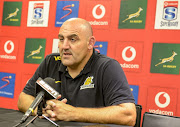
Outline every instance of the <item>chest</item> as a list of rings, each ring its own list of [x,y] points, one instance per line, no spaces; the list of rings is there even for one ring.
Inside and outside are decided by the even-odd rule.
[[[104,105],[103,102],[103,89],[101,85],[101,81],[97,79],[99,78],[98,77],[96,73],[87,73],[89,74],[81,75],[79,76],[74,79],[73,79],[69,76],[66,74],[60,75],[61,79],[61,83],[59,85],[58,89],[61,95],[62,95],[62,99],[65,98],[68,100],[68,103],[74,106],[87,107],[95,107]]]

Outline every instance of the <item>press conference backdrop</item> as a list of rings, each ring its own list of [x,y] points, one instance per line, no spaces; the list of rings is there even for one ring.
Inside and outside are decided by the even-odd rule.
[[[146,111],[156,113],[180,116],[180,88],[180,76],[179,72],[180,64],[180,8],[180,2],[176,0],[95,0],[45,0],[41,1],[33,0],[0,0],[0,107],[12,109],[17,109],[17,101],[20,93],[28,80],[33,74],[45,56],[53,52],[58,52],[58,32],[63,22],[72,17],[78,17],[86,19],[92,25],[97,42],[96,42],[94,47],[97,52],[104,54],[117,60],[121,65],[126,75],[137,104],[141,104],[143,108],[142,113]],[[60,60],[60,58],[56,56],[55,60]]]

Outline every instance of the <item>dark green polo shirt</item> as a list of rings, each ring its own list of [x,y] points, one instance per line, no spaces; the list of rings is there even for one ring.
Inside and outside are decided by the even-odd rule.
[[[56,80],[56,84],[55,89],[63,96],[60,100],[64,98],[68,100],[68,104],[79,107],[100,107],[114,105],[122,103],[129,103],[127,102],[135,103],[134,98],[128,84],[127,80],[123,71],[119,63],[115,60],[104,55],[93,52],[93,54],[84,68],[77,77],[73,79],[68,73],[65,66],[61,63],[59,54],[51,54],[47,56],[42,62],[31,79],[27,83],[23,91],[27,94],[34,96],[36,95],[35,90],[35,85],[36,80],[40,77],[43,79],[47,77],[50,77]]]

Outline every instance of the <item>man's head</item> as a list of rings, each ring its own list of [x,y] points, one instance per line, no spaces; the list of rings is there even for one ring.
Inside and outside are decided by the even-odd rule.
[[[95,39],[93,36],[93,34],[91,26],[86,20],[79,18],[74,18],[67,20],[61,27],[59,33],[59,49],[62,63],[66,66],[74,69],[79,68],[83,69],[83,68],[89,59],[92,54],[93,50],[94,42],[95,44]]]

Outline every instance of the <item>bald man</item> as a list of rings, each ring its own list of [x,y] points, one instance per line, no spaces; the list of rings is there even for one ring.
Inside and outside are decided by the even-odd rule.
[[[58,37],[59,37],[59,50],[60,54],[56,53],[51,54],[47,56],[39,66],[32,78],[28,81],[25,87],[21,93],[19,97],[18,103],[18,107],[20,111],[25,112],[29,107],[35,98],[35,82],[39,77],[43,78],[50,77],[57,81],[56,88],[55,88],[60,94],[59,99],[48,100],[46,108],[43,109],[43,114],[49,118],[54,121],[58,120],[69,121],[91,122],[100,123],[110,123],[117,124],[134,126],[136,119],[136,110],[133,96],[130,89],[125,75],[120,65],[117,61],[113,59],[95,52],[94,48],[95,40],[91,26],[86,20],[79,18],[73,18],[68,20],[64,23],[60,29]],[[61,60],[54,59],[60,56]],[[36,114],[37,110],[33,113]]]

